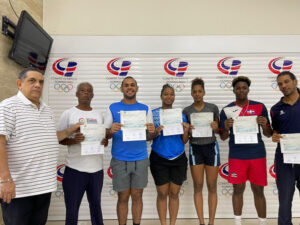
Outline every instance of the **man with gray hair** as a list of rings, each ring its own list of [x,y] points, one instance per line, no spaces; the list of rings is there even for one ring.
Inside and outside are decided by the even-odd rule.
[[[40,71],[35,68],[26,68],[21,72],[17,81],[17,85],[19,90],[18,94],[10,98],[6,99],[0,103],[0,200],[2,208],[3,219],[6,225],[41,225],[46,224],[50,202],[51,192],[56,190],[56,169],[58,154],[58,140],[61,140],[73,133],[79,128],[79,124],[64,130],[60,132],[56,132],[54,117],[51,109],[40,100],[42,94],[44,79]]]
[[[68,146],[68,153],[66,157],[66,167],[63,179],[63,186],[66,209],[66,225],[77,225],[79,209],[84,193],[86,192],[88,201],[90,206],[90,210],[92,225],[103,225],[103,222],[101,206],[101,195],[103,183],[103,154],[99,151],[91,152],[87,154],[84,153],[81,143],[85,138],[83,134],[79,132],[61,141],[60,143]],[[64,130],[69,128],[79,122],[86,126],[103,124],[103,118],[100,112],[91,107],[91,102],[94,96],[93,87],[90,83],[84,82],[86,83],[80,83],[77,87],[76,96],[78,100],[78,105],[64,111],[60,120],[58,130]],[[107,144],[107,139],[103,138],[101,142],[102,145]]]

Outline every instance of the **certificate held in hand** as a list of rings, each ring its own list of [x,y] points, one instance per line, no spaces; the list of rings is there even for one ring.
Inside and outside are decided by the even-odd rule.
[[[145,125],[147,121],[146,118],[146,111],[144,110],[139,110],[135,111],[120,111],[122,128],[121,127],[123,134],[123,141],[133,141],[146,140],[146,125]]]
[[[191,116],[191,125],[194,126],[195,129],[192,130],[192,136],[195,137],[212,137],[212,133],[211,122],[213,122],[213,113],[211,112],[203,112],[201,113],[192,113]]]
[[[258,143],[258,139],[257,135],[258,131],[257,116],[241,116],[243,117],[238,117],[234,120],[233,127],[233,131],[235,140],[235,144],[254,144]]]
[[[85,138],[83,142],[81,142],[81,155],[87,155],[104,154],[104,145],[100,144],[102,140],[105,136],[106,130],[104,126],[105,125],[95,124],[88,124],[86,125],[81,125],[80,128],[81,133],[83,134]]]
[[[160,124],[164,126],[163,131],[163,136],[167,136],[174,135],[183,134],[182,117],[182,111],[179,107],[178,109],[161,109],[160,112]]]

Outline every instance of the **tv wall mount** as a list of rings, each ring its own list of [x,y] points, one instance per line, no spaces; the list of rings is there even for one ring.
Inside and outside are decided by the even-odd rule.
[[[5,16],[2,16],[2,34],[13,39],[14,39],[15,35],[16,25],[10,20]]]

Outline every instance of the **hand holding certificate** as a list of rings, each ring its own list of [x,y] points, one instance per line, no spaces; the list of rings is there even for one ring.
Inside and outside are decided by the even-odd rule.
[[[213,120],[213,113],[211,112],[205,112],[201,113],[192,113],[191,116],[191,125],[193,125],[195,129],[192,130],[192,136],[195,137],[212,137],[212,130],[211,125],[210,125]]]
[[[140,111],[120,111],[121,116],[121,120],[123,135],[123,141],[129,141],[146,140],[146,111],[142,110]]]
[[[100,145],[100,143],[105,136],[106,130],[104,126],[105,125],[95,124],[90,124],[86,125],[82,125],[80,126],[80,130],[81,132],[84,136],[85,137],[83,142],[81,142],[81,155],[83,155],[104,154],[104,145]]]
[[[183,134],[182,119],[182,110],[178,108],[179,109],[161,109],[160,112],[160,124],[165,127],[163,127],[163,135],[166,136],[174,135]]]
[[[260,131],[258,131],[257,116],[243,116],[241,117],[236,117],[238,118],[234,120],[233,127],[233,132],[235,136],[235,143],[238,144],[251,144],[258,143],[257,133]]]
[[[283,153],[299,153],[300,155],[300,133],[295,133],[291,134],[282,134],[283,138],[280,139],[280,144],[282,154]]]

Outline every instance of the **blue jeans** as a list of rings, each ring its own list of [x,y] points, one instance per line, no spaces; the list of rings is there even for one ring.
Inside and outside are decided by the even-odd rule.
[[[44,194],[33,196],[13,199],[10,204],[5,203],[1,200],[3,218],[5,225],[45,225],[47,220],[48,214],[49,204],[50,206],[51,193]]]
[[[66,225],[77,225],[78,219],[78,215],[80,206],[84,193],[86,192],[89,205],[92,225],[103,225],[103,220],[101,206],[101,195],[103,183],[103,170],[93,173],[81,172],[71,168],[66,167],[63,178],[63,187],[65,200],[66,210]]]

